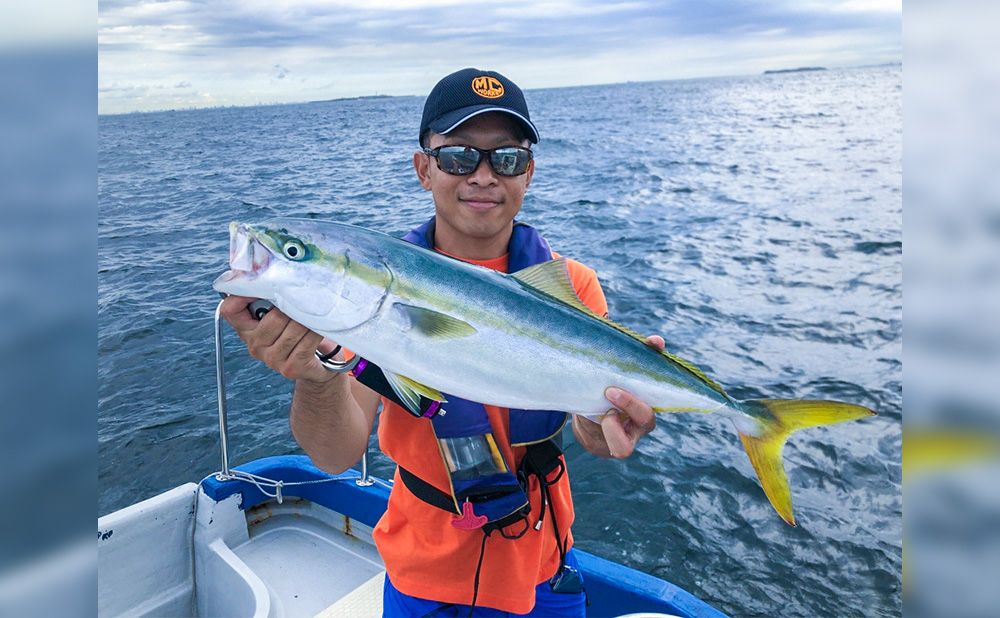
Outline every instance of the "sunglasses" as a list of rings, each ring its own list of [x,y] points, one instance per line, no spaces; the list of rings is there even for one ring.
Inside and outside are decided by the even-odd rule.
[[[532,151],[528,148],[509,146],[501,147],[489,150],[483,150],[471,146],[455,145],[447,145],[432,149],[424,148],[422,152],[437,159],[438,168],[448,174],[460,176],[470,175],[475,172],[483,158],[486,157],[493,171],[500,176],[513,177],[524,174],[527,170],[529,164],[533,157]]]

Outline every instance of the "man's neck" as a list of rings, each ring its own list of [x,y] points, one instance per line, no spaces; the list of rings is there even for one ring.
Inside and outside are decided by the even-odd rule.
[[[508,253],[508,250],[513,228],[513,221],[503,233],[487,238],[479,238],[466,235],[446,225],[440,225],[440,219],[435,227],[434,244],[436,248],[451,255],[467,259],[483,261],[500,257]]]

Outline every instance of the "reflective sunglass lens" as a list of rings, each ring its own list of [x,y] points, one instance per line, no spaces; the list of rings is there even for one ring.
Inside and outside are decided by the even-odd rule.
[[[438,154],[438,159],[442,169],[450,174],[465,175],[472,173],[476,168],[480,160],[480,153],[473,149],[460,148],[442,148]]]
[[[518,148],[504,148],[492,151],[491,156],[491,164],[495,172],[500,175],[509,176],[519,175],[525,172],[530,159],[529,150]]]

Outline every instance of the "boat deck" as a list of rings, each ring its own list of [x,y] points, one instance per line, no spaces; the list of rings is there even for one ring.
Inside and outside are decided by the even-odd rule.
[[[338,611],[328,615],[379,616],[381,612],[383,565],[372,541],[369,527],[306,501],[286,499],[283,504],[265,503],[249,510],[247,516],[249,540],[231,549],[258,576],[267,589],[271,600],[273,616],[314,616],[335,608],[347,610],[339,601],[348,601],[352,612]],[[373,584],[377,584],[375,599],[369,594]]]

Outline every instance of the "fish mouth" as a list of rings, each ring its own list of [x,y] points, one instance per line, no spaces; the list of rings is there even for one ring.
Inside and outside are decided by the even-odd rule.
[[[230,225],[229,270],[221,275],[213,285],[218,289],[219,284],[224,284],[238,279],[249,281],[256,279],[269,267],[273,258],[272,252],[265,244],[261,242],[260,235],[253,227],[233,221]]]

